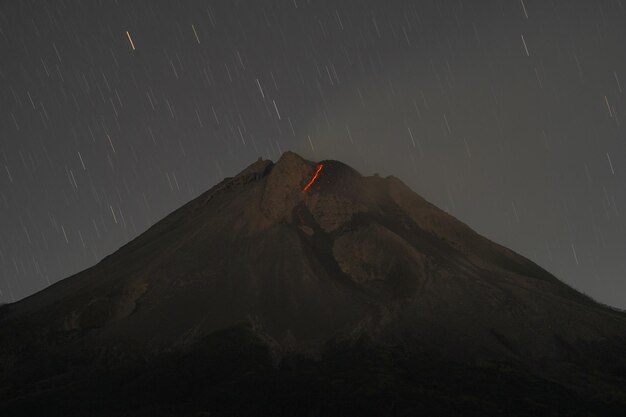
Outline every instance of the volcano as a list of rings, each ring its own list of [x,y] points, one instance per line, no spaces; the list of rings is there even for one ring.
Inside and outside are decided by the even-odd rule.
[[[276,163],[260,159],[232,178],[228,178],[168,216],[93,267],[61,281],[36,294],[0,309],[0,416],[25,415],[169,416],[326,415],[623,415],[626,404],[626,314],[600,304],[569,287],[531,261],[483,237],[458,220],[423,199],[395,177],[364,176],[341,162],[331,160],[314,163],[288,151]]]

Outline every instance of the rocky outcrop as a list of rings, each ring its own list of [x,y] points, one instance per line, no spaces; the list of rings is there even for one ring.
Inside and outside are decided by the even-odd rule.
[[[292,212],[296,205],[303,201],[305,193],[301,190],[312,174],[315,167],[314,163],[306,161],[296,154],[291,152],[286,152],[275,165],[267,179],[264,189],[261,205],[261,209],[264,215],[273,221],[277,221],[284,219],[291,221]]]

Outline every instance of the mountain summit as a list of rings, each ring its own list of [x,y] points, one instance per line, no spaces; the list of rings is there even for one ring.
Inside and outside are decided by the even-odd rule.
[[[477,234],[463,223],[424,200],[395,177],[365,177],[343,163],[331,160],[314,163],[288,151],[276,163],[260,159],[232,178],[228,178],[173,213],[93,267],[0,310],[0,412],[5,416],[22,411],[85,415],[225,415],[276,414],[339,415],[351,412],[408,415],[419,409],[445,415],[497,414],[542,415],[561,407],[564,415],[610,414],[626,405],[626,315],[597,303],[574,290],[531,261]]]

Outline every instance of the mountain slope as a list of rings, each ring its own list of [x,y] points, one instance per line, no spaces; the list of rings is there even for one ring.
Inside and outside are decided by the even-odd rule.
[[[140,372],[138,391],[146,390],[144,376],[153,372],[166,380],[186,369],[201,368],[200,380],[225,363],[232,365],[225,377],[248,383],[248,369],[260,369],[262,382],[270,380],[282,387],[325,381],[347,372],[342,384],[353,384],[359,369],[364,369],[372,393],[401,391],[417,382],[406,381],[408,368],[428,372],[455,369],[466,383],[481,375],[480,383],[495,390],[497,377],[521,384],[518,393],[545,384],[556,399],[582,396],[585,409],[598,401],[609,410],[624,399],[626,316],[596,303],[572,289],[530,261],[478,235],[464,224],[427,202],[395,178],[365,177],[338,161],[309,162],[288,151],[276,164],[261,159],[233,178],[229,178],[170,215],[99,264],[0,311],[0,396],[11,400],[9,410],[18,410],[32,391],[43,405],[46,397],[36,386],[50,387],[50,380],[62,381],[55,389],[61,398],[79,378],[94,382],[84,373],[99,372],[114,381],[130,369]],[[451,396],[460,384],[438,376],[439,388],[419,388],[424,404]],[[208,398],[219,387],[194,380],[185,392],[209,385]],[[503,412],[501,401],[495,401],[494,411]],[[489,413],[488,401],[476,408]],[[501,372],[504,363],[516,372]],[[427,362],[439,364],[425,371]]]

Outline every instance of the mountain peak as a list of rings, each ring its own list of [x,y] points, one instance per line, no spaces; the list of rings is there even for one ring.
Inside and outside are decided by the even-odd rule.
[[[292,211],[296,205],[303,201],[304,197],[302,190],[305,184],[311,176],[315,168],[315,163],[305,160],[295,153],[291,152],[285,152],[272,168],[268,176],[261,204],[261,210],[267,217],[273,220],[277,220],[281,218],[286,218],[290,220]]]
[[[98,358],[116,363],[120,351],[151,357],[195,346],[229,328],[255,323],[252,337],[278,357],[286,351],[320,354],[336,342],[362,336],[378,346],[394,345],[411,352],[427,351],[447,359],[463,357],[472,360],[512,358],[519,361],[546,363],[564,357],[584,357],[590,345],[601,342],[605,350],[618,353],[623,346],[626,318],[578,293],[529,260],[477,234],[465,224],[426,201],[395,177],[363,176],[344,163],[335,160],[309,161],[292,152],[285,152],[277,162],[260,159],[160,221],[143,234],[95,266],[6,308],[0,319],[0,363],[14,364],[5,374],[21,375],[21,365],[40,355],[43,359],[50,346],[70,357]],[[28,346],[30,353],[20,356],[22,346]]]

